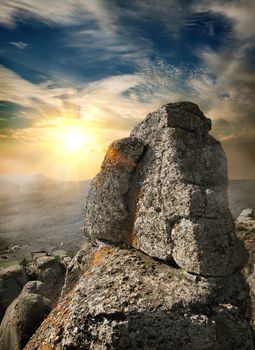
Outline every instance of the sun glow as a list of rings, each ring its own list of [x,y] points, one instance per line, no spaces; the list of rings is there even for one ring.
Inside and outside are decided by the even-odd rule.
[[[47,163],[45,171],[53,177],[62,178],[69,180],[79,180],[85,177],[89,178],[93,177],[98,170],[103,157],[102,152],[102,148],[96,128],[89,126],[82,120],[77,120],[73,118],[57,118],[44,128],[44,135],[47,141],[43,143],[47,149],[45,150],[45,154],[47,154]]]
[[[90,146],[91,141],[93,141],[91,137],[88,137],[84,132],[80,126],[71,126],[67,128],[65,129],[67,130],[60,131],[60,141],[63,141],[63,148],[67,149],[68,151],[75,152],[79,152],[83,150],[85,146],[86,147]]]

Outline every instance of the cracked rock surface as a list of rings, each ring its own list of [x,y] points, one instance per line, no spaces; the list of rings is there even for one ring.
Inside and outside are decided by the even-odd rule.
[[[252,342],[249,324],[250,311],[249,304],[249,290],[240,271],[225,277],[193,278],[181,270],[154,260],[136,250],[120,248],[102,244],[99,248],[87,248],[87,268],[83,272],[77,284],[60,302],[30,340],[25,350],[33,350],[88,349],[92,350],[113,349],[117,350],[140,349],[160,350],[173,349],[252,349]]]
[[[227,189],[227,164],[225,154],[220,143],[207,133],[212,125],[195,104],[188,102],[166,104],[157,111],[150,114],[132,130],[130,137],[113,142],[107,153],[100,172],[94,179],[89,193],[85,210],[85,235],[93,241],[100,240],[117,243],[125,242],[151,256],[164,260],[174,260],[179,266],[187,271],[208,276],[219,276],[231,273],[243,266],[247,257],[242,243],[235,236],[233,220],[228,206]]]

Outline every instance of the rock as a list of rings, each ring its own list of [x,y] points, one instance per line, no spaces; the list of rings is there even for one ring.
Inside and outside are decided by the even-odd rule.
[[[254,220],[255,218],[254,214],[254,210],[250,208],[246,208],[248,209],[244,209],[241,213],[237,219],[237,222],[241,222],[245,221]]]
[[[11,266],[0,271],[0,323],[7,308],[14,299],[18,296],[21,291],[23,287],[28,281],[28,277],[24,268],[19,266]]]
[[[85,210],[85,235],[94,242],[126,243],[153,257],[168,261],[172,260],[188,272],[209,276],[217,276],[226,275],[241,268],[247,260],[247,255],[242,242],[235,236],[233,219],[228,207],[227,186],[227,166],[225,154],[219,142],[207,133],[212,125],[195,104],[188,102],[166,104],[155,112],[149,114],[131,133],[131,137],[116,141],[110,145],[100,172],[93,181],[87,199]]]
[[[40,281],[36,281],[28,282],[21,292],[21,288],[17,293],[16,298],[8,308],[2,322],[0,329],[0,350],[14,350],[23,349],[23,348],[30,337],[56,304],[60,296],[65,278],[66,267],[59,259],[54,256],[50,256],[47,252],[33,253],[32,266],[28,267]],[[18,296],[20,292],[22,293]],[[9,302],[7,306],[11,303]]]
[[[195,104],[184,102],[164,105],[160,110],[151,114],[133,130],[130,137],[111,143],[100,171],[92,183],[85,209],[85,232],[87,239],[82,248],[69,265],[61,299],[50,315],[41,325],[26,345],[25,350],[80,350],[85,349],[92,350],[164,350],[168,349],[189,350],[224,350],[253,349],[252,331],[250,326],[251,312],[251,301],[249,295],[249,287],[241,271],[247,257],[244,245],[235,235],[233,221],[228,208],[226,158],[219,142],[207,134],[212,125]]]
[[[244,276],[246,277],[248,282],[250,286],[250,290],[252,305],[252,322],[253,330],[255,330],[255,220],[253,215],[252,217],[252,209],[243,210],[236,223],[236,233],[238,238],[243,241],[246,248],[249,253],[249,258],[247,263],[243,269]],[[255,332],[254,335],[255,337]]]
[[[23,349],[29,339],[43,320],[48,314],[52,307],[51,301],[44,296],[44,286],[42,282],[36,281],[31,281],[26,284],[18,298],[16,298],[8,308],[0,326],[0,340],[1,350],[19,350]]]
[[[61,292],[64,283],[66,268],[65,264],[58,259],[54,256],[44,255],[36,258],[34,265],[35,266],[35,270],[39,280],[43,282],[47,290],[46,294],[49,299],[53,301],[57,302]]]
[[[250,309],[249,300],[249,290],[241,273],[237,272],[223,277],[209,277],[191,281],[182,270],[152,259],[136,250],[124,249],[107,245],[102,245],[98,248],[91,247],[88,251],[86,266],[80,279],[76,286],[64,296],[58,305],[51,314],[42,324],[27,344],[25,350],[47,349],[62,350],[72,349],[115,350],[129,350],[144,349],[163,350],[167,349],[194,350],[203,349],[218,350],[253,349],[251,330],[249,326]]]
[[[131,179],[139,159],[143,152],[143,146],[142,142],[134,138],[123,138],[125,139],[114,141],[110,146],[102,165],[100,173],[94,179],[88,195],[90,199],[88,200],[86,205],[85,228],[85,234],[92,239],[97,239],[108,240],[114,242],[121,242],[125,240],[125,231],[124,227],[128,224],[129,212],[126,203],[126,196],[128,192]],[[95,214],[97,217],[95,221]]]
[[[49,255],[47,251],[42,250],[42,251],[33,252],[31,253],[32,257],[33,263],[36,263],[37,259],[42,257],[47,256]]]
[[[239,239],[244,242],[244,244],[246,248],[249,253],[249,257],[248,261],[243,270],[244,273],[247,278],[250,276],[254,269],[255,259],[255,219],[248,215],[243,215],[244,212],[247,214],[252,213],[252,209],[249,209],[242,212],[242,213],[238,218],[236,224],[236,234]]]
[[[61,259],[68,256],[68,253],[64,250],[55,250],[57,251],[53,251],[52,254],[52,255]]]

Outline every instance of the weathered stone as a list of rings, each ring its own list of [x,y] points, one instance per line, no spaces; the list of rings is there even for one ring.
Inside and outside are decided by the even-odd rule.
[[[7,308],[14,299],[18,296],[21,291],[23,287],[28,281],[28,277],[24,268],[16,265],[4,269],[0,271],[0,323]]]
[[[214,276],[228,274],[243,266],[247,257],[243,245],[235,236],[233,220],[228,207],[227,186],[227,166],[225,154],[220,143],[207,133],[212,125],[195,104],[187,102],[182,102],[165,105],[157,111],[150,114],[131,131],[131,138],[117,141],[110,146],[100,172],[92,183],[85,210],[85,233],[88,239],[129,244],[151,256],[164,260],[174,260],[177,264],[188,272]],[[130,160],[134,166],[130,168]]]
[[[239,239],[244,242],[244,244],[249,254],[249,258],[247,263],[244,267],[243,271],[246,277],[248,278],[252,273],[254,269],[255,259],[255,219],[249,219],[248,220],[246,216],[239,216],[239,220],[236,223],[236,234]]]
[[[132,175],[136,167],[137,163],[143,152],[143,146],[142,142],[134,138],[126,138],[113,142],[109,147],[100,172],[93,181],[88,195],[88,199],[86,204],[85,229],[84,227],[85,235],[92,239],[101,239],[106,241],[121,242],[125,240],[125,226],[128,224],[129,214],[125,197],[129,189],[130,181]]]
[[[254,220],[255,218],[254,210],[251,208],[246,208],[248,209],[244,209],[241,213],[237,219],[237,222],[241,222],[250,220]]]
[[[253,349],[251,331],[249,325],[250,310],[249,305],[249,290],[241,273],[234,273],[225,277],[190,279],[181,270],[156,261],[145,255],[134,250],[118,248],[104,245],[87,255],[86,267],[76,287],[69,291],[50,315],[42,324],[24,350],[34,350],[51,349],[58,350],[77,349],[104,350],[108,349],[117,350],[131,350],[144,349],[163,350],[167,349],[196,350],[200,349],[221,350]]]
[[[23,349],[30,337],[48,314],[52,307],[51,301],[45,297],[44,293],[45,289],[43,283],[38,281],[31,281],[26,284],[18,298],[15,299],[8,308],[0,326],[0,346],[1,350],[19,350]]]

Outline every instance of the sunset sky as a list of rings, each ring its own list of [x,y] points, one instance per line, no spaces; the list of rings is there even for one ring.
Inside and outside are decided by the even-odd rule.
[[[147,113],[158,108],[164,103],[185,100],[194,101],[213,122],[212,134],[221,140],[227,153],[229,164],[229,178],[255,179],[255,26],[255,0],[214,1],[198,0],[191,1],[179,0],[53,0],[0,0],[0,173],[39,174],[51,177],[72,180],[88,179],[94,176],[98,170],[108,144],[113,140],[127,136],[135,124],[145,117]]]

